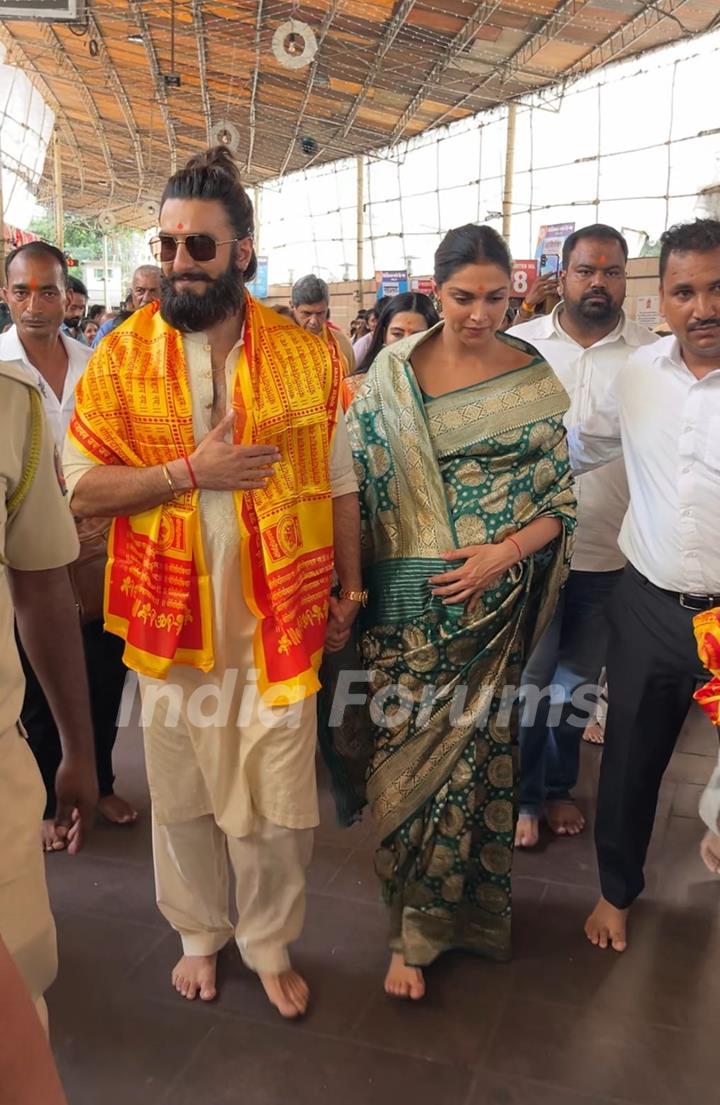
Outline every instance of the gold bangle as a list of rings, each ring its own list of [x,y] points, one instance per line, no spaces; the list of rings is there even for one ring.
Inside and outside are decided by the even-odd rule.
[[[167,464],[162,464],[162,470],[163,474],[169,487],[173,498],[177,497],[178,492],[173,483],[168,469]]]
[[[367,606],[369,597],[367,589],[360,591],[340,589],[338,592],[338,597],[342,600],[346,600],[358,603],[365,607]]]

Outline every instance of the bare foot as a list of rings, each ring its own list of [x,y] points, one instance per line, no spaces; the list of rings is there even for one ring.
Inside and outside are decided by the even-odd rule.
[[[305,1014],[307,1010],[310,995],[308,986],[302,977],[296,972],[291,969],[281,974],[271,974],[259,973],[259,977],[269,1000],[278,1010],[283,1017],[290,1019],[296,1018]]]
[[[515,836],[515,846],[521,848],[533,848],[539,843],[539,819],[534,816],[521,813],[518,817]]]
[[[138,812],[123,798],[115,794],[112,794],[98,799],[97,812],[109,823],[119,825],[132,825],[138,820]]]
[[[209,956],[183,956],[172,972],[172,984],[179,994],[189,1000],[194,1000],[199,994],[201,1001],[213,1001],[217,995],[216,984],[216,973],[217,953]]]
[[[66,841],[58,837],[55,822],[52,818],[42,821],[41,830],[41,839],[44,852],[53,852],[65,850],[66,846]]]
[[[545,810],[546,819],[551,831],[557,835],[575,836],[582,832],[586,824],[585,818],[573,801],[563,801],[547,802]]]
[[[391,996],[416,1000],[421,999],[425,993],[425,984],[422,969],[406,966],[403,955],[399,953],[393,953],[388,971],[385,980],[385,992]]]
[[[583,741],[590,744],[603,746],[604,742],[604,727],[596,722],[588,725],[585,729],[582,736]]]
[[[604,949],[610,946],[619,953],[627,948],[626,929],[628,910],[615,907],[601,897],[592,913],[588,918],[585,925],[585,934],[592,944]]]

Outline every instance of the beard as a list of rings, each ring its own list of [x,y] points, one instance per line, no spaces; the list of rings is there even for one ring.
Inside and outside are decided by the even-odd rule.
[[[218,277],[212,278],[201,272],[190,274],[207,283],[207,289],[203,295],[189,290],[176,291],[178,276],[163,277],[160,302],[160,314],[169,325],[184,333],[200,332],[208,329],[240,311],[244,304],[244,283],[242,273],[236,268],[233,256],[227,269]]]
[[[570,311],[579,319],[589,322],[606,323],[619,317],[620,307],[614,303],[609,296],[602,296],[598,293],[594,296],[585,296],[569,307]]]

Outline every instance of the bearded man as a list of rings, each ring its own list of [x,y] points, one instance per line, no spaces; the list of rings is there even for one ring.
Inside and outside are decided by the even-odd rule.
[[[139,672],[148,776],[153,808],[153,840],[158,908],[180,935],[184,953],[172,974],[173,985],[184,998],[215,998],[217,953],[234,935],[246,964],[257,972],[270,1000],[286,1018],[305,1013],[309,987],[291,967],[287,948],[303,929],[306,871],[318,816],[315,770],[317,673],[324,648],[343,647],[361,599],[358,503],[350,449],[338,404],[341,370],[325,345],[250,297],[244,287],[255,271],[253,208],[228,150],[217,148],[192,160],[168,181],[161,203],[159,236],[152,246],[164,273],[161,301],[138,310],[101,344],[80,384],[65,454],[66,476],[76,514],[113,516],[106,587],[105,626],[125,639],[125,664]],[[229,922],[229,857],[237,888],[237,925]],[[331,599],[333,565],[341,588]]]

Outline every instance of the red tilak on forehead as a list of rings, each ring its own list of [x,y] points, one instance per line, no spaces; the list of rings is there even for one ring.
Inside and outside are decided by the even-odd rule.
[[[31,277],[28,282],[28,286],[31,291],[35,291],[39,289],[40,285],[36,277]]]

